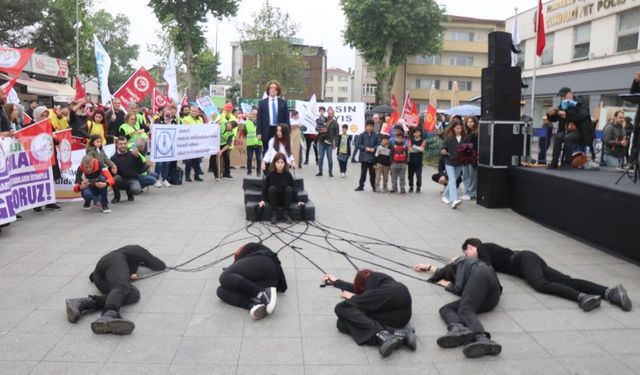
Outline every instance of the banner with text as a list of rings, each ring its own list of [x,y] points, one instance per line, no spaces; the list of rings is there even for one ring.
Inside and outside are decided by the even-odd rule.
[[[77,171],[80,166],[82,158],[86,155],[86,150],[83,148],[79,149],[75,148],[70,153],[70,168],[61,168],[61,178],[55,181],[55,194],[57,202],[73,202],[82,200],[81,193],[79,192],[74,192],[73,188]],[[115,144],[104,145],[104,150],[108,157],[111,157],[115,152]]]
[[[163,162],[192,159],[208,156],[217,153],[220,148],[220,129],[218,124],[213,123],[204,125],[174,125],[156,124],[152,125],[151,138],[151,160],[155,162]]]
[[[361,102],[343,103],[334,103],[328,102],[322,103],[318,103],[303,101],[296,100],[295,108],[301,115],[300,120],[300,124],[306,128],[305,133],[308,134],[310,133],[315,134],[315,121],[319,116],[317,109],[320,105],[327,109],[330,107],[334,110],[336,119],[339,125],[347,124],[349,127],[348,134],[355,135],[364,132],[365,116],[365,104]]]
[[[16,221],[16,214],[26,210],[56,202],[53,186],[53,181],[51,168],[40,171],[33,165],[32,160],[23,149],[20,142],[12,138],[0,138],[0,224]]]

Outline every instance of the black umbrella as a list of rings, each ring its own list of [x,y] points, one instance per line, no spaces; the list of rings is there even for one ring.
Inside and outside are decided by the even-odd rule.
[[[378,113],[386,114],[390,114],[393,112],[393,108],[389,105],[381,105],[374,107],[371,111],[371,112]]]

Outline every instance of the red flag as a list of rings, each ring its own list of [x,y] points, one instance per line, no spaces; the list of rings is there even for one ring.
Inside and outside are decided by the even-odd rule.
[[[16,76],[19,76],[25,66],[31,57],[35,49],[17,49],[5,47],[0,47],[0,71]]]
[[[87,95],[86,91],[82,85],[79,78],[76,75],[75,80],[75,91],[76,89],[75,98],[76,100],[79,99],[85,98]]]
[[[181,106],[185,106],[188,105],[188,99],[186,93],[185,93],[182,98],[181,101]]]
[[[410,127],[414,127],[418,125],[419,120],[417,110],[415,107],[416,103],[412,103],[410,97],[408,90],[407,92],[404,105],[402,117],[406,123]]]
[[[392,95],[391,105],[394,112],[397,112],[398,110],[398,104],[397,99],[395,94]]]
[[[72,149],[73,151],[80,150],[85,150],[86,148],[86,144],[85,139],[81,137],[77,137],[73,136],[72,139]]]
[[[146,96],[151,94],[156,85],[155,81],[144,67],[141,67],[114,93],[113,97],[119,99],[123,107],[128,111],[128,104],[132,102],[140,102],[146,98]]]
[[[152,104],[153,112],[156,113],[160,107],[164,107],[166,108],[171,102],[171,100],[160,92],[157,88],[154,88],[152,95]]]
[[[64,130],[52,133],[57,137],[59,143],[58,148],[58,156],[61,170],[66,170],[72,168],[72,147],[73,139],[72,134],[72,130],[73,129],[69,128]]]
[[[50,119],[46,119],[31,126],[22,129],[16,132],[15,137],[21,144],[23,149],[28,155],[31,163],[35,168],[39,172],[46,170],[52,165],[53,148],[52,127]]]
[[[429,104],[425,115],[424,130],[427,132],[433,132],[435,129],[437,121],[437,112],[436,108]]]
[[[2,85],[2,87],[4,90],[6,96],[8,96],[14,86],[17,81],[18,77],[16,76],[9,81]]]
[[[23,112],[23,125],[26,125],[24,126],[31,124],[33,119],[25,112]]]
[[[534,29],[537,33],[537,55],[538,57],[542,56],[546,43],[546,39],[544,21],[543,11],[542,0],[539,0],[538,10],[537,15],[537,24]]]

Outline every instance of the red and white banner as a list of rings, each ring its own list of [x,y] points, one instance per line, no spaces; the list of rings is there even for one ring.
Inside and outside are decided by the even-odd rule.
[[[15,133],[15,137],[21,144],[22,148],[27,154],[31,163],[35,168],[37,172],[47,170],[52,164],[53,149],[52,128],[50,119],[46,119],[24,128]]]
[[[414,127],[418,125],[419,120],[417,110],[415,103],[412,104],[409,93],[409,91],[407,91],[405,98],[403,110],[402,115],[402,119],[404,119],[408,127]]]
[[[425,116],[424,126],[424,130],[427,132],[432,132],[435,130],[437,123],[437,109],[430,104],[427,106],[427,110]]]
[[[4,47],[0,47],[0,71],[16,76],[19,76],[22,71],[29,60],[35,49],[19,49]]]
[[[151,94],[156,85],[155,81],[144,67],[140,67],[118,90],[117,92],[113,94],[113,97],[119,99],[124,108],[128,111],[129,102],[140,102],[146,98],[146,96]]]
[[[154,113],[158,113],[157,112],[160,107],[166,108],[170,103],[171,105],[171,99],[170,99],[162,94],[157,88],[153,88],[152,99],[152,108]]]
[[[57,137],[58,143],[58,157],[60,165],[60,169],[63,170],[71,168],[72,164],[72,147],[73,139],[72,134],[72,130],[73,129],[69,128],[61,131],[54,132],[54,136]]]

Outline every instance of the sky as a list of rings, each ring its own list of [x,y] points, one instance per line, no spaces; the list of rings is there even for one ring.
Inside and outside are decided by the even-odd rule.
[[[327,51],[328,67],[338,67],[346,70],[354,67],[355,53],[353,49],[345,45],[341,35],[346,22],[338,0],[309,1],[305,0],[270,0],[271,5],[285,9],[300,26],[299,37],[303,39],[305,44],[323,46]],[[131,22],[130,33],[130,42],[140,45],[139,57],[134,66],[144,65],[148,69],[158,61],[158,57],[147,50],[148,45],[158,43],[157,33],[160,29],[158,22],[151,8],[147,6],[147,0],[104,0],[97,3],[96,8],[102,8],[113,14],[121,13],[129,17]],[[503,20],[514,15],[517,6],[519,13],[537,6],[536,0],[486,0],[482,1],[472,0],[437,0],[438,4],[445,6],[448,14],[468,17]],[[237,28],[244,23],[251,22],[253,14],[259,10],[264,0],[241,0],[236,17],[218,22],[217,48],[221,56],[221,67],[222,76],[231,76],[231,43],[240,39]],[[214,49],[216,45],[216,21],[212,20],[206,24],[206,36],[209,46]]]

